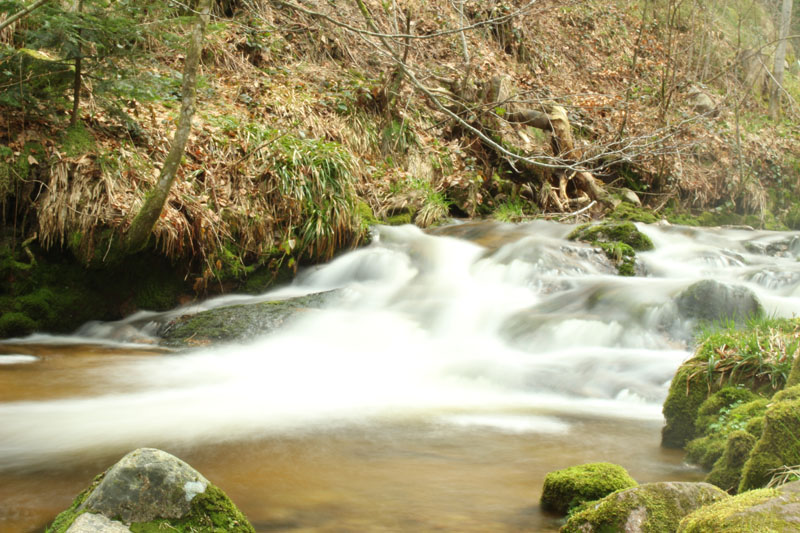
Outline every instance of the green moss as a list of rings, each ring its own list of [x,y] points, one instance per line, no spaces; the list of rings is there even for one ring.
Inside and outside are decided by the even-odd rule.
[[[744,467],[739,492],[765,486],[770,480],[774,470],[784,466],[791,466],[800,464],[800,399],[789,399],[781,401],[773,402],[767,410],[765,417],[763,432]]]
[[[37,328],[37,323],[25,314],[18,312],[4,312],[0,318],[0,338],[25,336],[34,332]]]
[[[614,211],[607,215],[607,218],[615,220],[648,223],[655,223],[659,221],[659,218],[649,211],[647,210],[627,202],[621,202],[614,210]]]
[[[166,531],[181,533],[207,532],[212,533],[255,533],[254,529],[247,519],[222,490],[213,485],[209,485],[204,493],[199,494],[193,499],[190,513],[185,517],[179,520],[173,519],[159,519],[148,522],[131,524],[130,528],[133,533],[162,533]]]
[[[796,353],[794,357],[792,366],[789,377],[787,379],[787,388],[796,385],[800,385],[800,354]]]
[[[368,203],[362,200],[358,200],[355,205],[358,216],[361,222],[362,229],[368,229],[369,227],[380,223],[380,221],[376,218],[372,209]]]
[[[585,502],[600,499],[615,491],[636,486],[636,482],[623,467],[609,463],[590,463],[548,473],[545,478],[541,503],[543,509],[564,514]]]
[[[621,242],[612,242],[610,243],[600,242],[596,244],[603,250],[607,257],[613,261],[617,268],[619,275],[624,276],[635,276],[635,250],[630,246]]]
[[[80,121],[73,125],[69,126],[62,134],[61,145],[62,150],[70,157],[77,157],[96,150],[95,140],[91,132]]]
[[[800,230],[800,203],[794,203],[787,211],[783,219],[784,224],[791,230]]]
[[[668,395],[663,406],[663,412],[666,423],[662,431],[662,446],[680,448],[697,435],[695,421],[700,406],[716,387],[714,382],[709,382],[706,373],[696,373],[694,364],[697,360],[696,356],[680,366],[671,383]]]
[[[699,465],[709,470],[723,454],[725,447],[725,437],[720,435],[707,435],[705,436],[696,438],[687,443],[686,448],[687,454],[686,461],[690,463]]]
[[[133,533],[161,533],[168,531],[183,533],[195,533],[199,532],[218,533],[234,532],[239,533],[254,533],[254,530],[246,518],[222,490],[212,484],[208,486],[205,492],[197,495],[192,501],[191,509],[188,515],[181,519],[159,519],[143,523],[134,523],[129,526]],[[105,473],[94,479],[91,485],[77,496],[69,508],[58,515],[50,526],[45,529],[45,533],[64,533],[80,514],[86,511],[80,508],[83,503],[102,480]]]
[[[733,432],[728,436],[722,456],[715,462],[711,471],[706,478],[707,482],[711,483],[730,493],[736,494],[741,480],[742,470],[751,452],[757,441],[756,437],[743,430],[738,430]]]
[[[699,509],[689,515],[681,521],[678,529],[678,533],[731,533],[785,531],[780,525],[780,520],[773,516],[756,514],[746,514],[742,512],[761,504],[779,495],[778,491],[774,489],[761,489],[743,493]]]
[[[722,411],[729,412],[731,407],[750,402],[759,398],[758,396],[748,389],[740,387],[725,386],[713,394],[706,400],[701,405],[698,410],[698,414],[695,425],[697,430],[704,434],[708,432],[711,425],[718,423],[720,419],[720,415]]]
[[[106,473],[104,473],[95,477],[92,483],[75,498],[69,508],[57,515],[52,524],[45,528],[45,533],[61,533],[65,532],[78,516],[86,511],[79,509],[83,503],[102,480]]]
[[[385,219],[385,223],[392,226],[410,224],[413,222],[414,213],[409,211],[405,211],[391,216]]]
[[[634,488],[616,492],[572,515],[560,533],[583,533],[590,530],[599,533],[615,533],[629,530],[626,526],[633,511],[644,510],[642,514],[636,513],[639,524],[635,530],[644,533],[660,533],[674,531],[685,516],[699,507],[727,497],[724,492],[711,486],[688,483],[651,483]]]
[[[639,231],[633,223],[627,222],[605,222],[598,224],[588,224],[580,226],[568,235],[568,240],[579,240],[592,243],[601,242],[620,242],[626,244],[636,251],[641,251],[652,250],[654,246],[651,240],[645,235]]]

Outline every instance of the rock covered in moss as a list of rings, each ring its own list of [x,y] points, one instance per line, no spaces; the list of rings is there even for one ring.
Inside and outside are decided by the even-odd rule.
[[[610,463],[587,463],[548,473],[545,478],[541,500],[543,510],[565,514],[577,506],[589,501],[600,499],[615,491],[636,486],[636,482],[623,467]]]
[[[796,386],[778,394],[765,413],[763,432],[751,453],[743,469],[739,492],[765,486],[770,480],[775,470],[785,466],[792,466],[800,464],[800,398],[794,397],[794,392],[800,393],[800,387]]]
[[[707,469],[711,469],[724,453],[727,441],[730,435],[737,430],[744,430],[757,439],[761,434],[761,425],[754,420],[764,416],[769,400],[759,397],[748,390],[731,387],[726,387],[711,396],[700,406],[695,424],[703,436],[692,440],[686,445],[687,461],[698,464]],[[745,402],[749,397],[753,400]]]
[[[158,332],[163,344],[170,346],[184,346],[190,343],[222,342],[244,340],[276,330],[295,317],[311,309],[319,309],[329,301],[337,291],[330,291],[323,293],[316,293],[285,300],[261,302],[220,307],[198,313],[179,316],[161,327]]]
[[[728,436],[722,456],[715,462],[711,471],[706,478],[706,481],[732,494],[737,493],[741,478],[743,468],[749,456],[757,441],[756,437],[743,430],[737,430]]]
[[[118,528],[122,525],[134,533],[146,533],[164,530],[185,532],[194,531],[254,533],[253,527],[223,492],[185,462],[163,451],[149,448],[141,448],[129,453],[94,481],[92,485],[80,494],[69,509],[61,513],[47,530],[48,533],[75,532],[74,527],[80,532],[92,531],[93,524],[107,522],[102,517],[118,522],[112,526]],[[92,516],[80,518],[87,514]]]
[[[665,425],[662,429],[662,445],[666,447],[681,448],[697,435],[695,422],[699,408],[708,397],[711,388],[715,386],[714,382],[709,383],[707,373],[697,373],[694,364],[700,361],[695,357],[681,365],[673,378],[662,410],[665,418]]]
[[[730,533],[753,532],[795,532],[800,530],[800,482],[793,482],[776,489],[760,489],[742,493],[736,496],[697,510],[682,520],[677,531],[681,533]]]
[[[580,226],[570,233],[567,238],[570,240],[578,240],[593,243],[606,243],[619,242],[630,246],[633,250],[640,251],[652,250],[654,246],[650,238],[638,230],[634,223],[628,221],[618,222],[611,222],[607,221],[599,224],[588,224]]]
[[[706,483],[674,482],[648,483],[647,484],[614,493],[597,502],[592,503],[570,517],[565,526],[561,529],[561,533],[597,533],[614,532],[637,533],[659,533],[675,531],[682,519],[692,512],[704,506],[729,497],[725,492],[714,486]]]
[[[738,323],[742,323],[751,317],[762,315],[763,307],[753,291],[745,287],[730,285],[713,280],[702,280],[691,285],[679,294],[675,300],[678,310],[683,317],[710,322],[732,319]]]
[[[792,387],[796,385],[800,385],[800,354],[796,353],[793,362],[792,366],[786,385],[787,388]]]

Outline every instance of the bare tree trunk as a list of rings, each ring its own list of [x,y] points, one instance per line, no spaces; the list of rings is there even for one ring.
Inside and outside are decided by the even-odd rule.
[[[774,84],[770,93],[769,109],[771,117],[776,120],[780,117],[780,107],[781,93],[783,89],[784,68],[786,55],[787,39],[789,33],[793,0],[783,0],[781,13],[779,37],[778,45],[776,50],[773,70]]]
[[[182,105],[176,131],[170,149],[160,173],[156,186],[148,193],[142,206],[132,222],[124,238],[124,247],[127,253],[135,253],[145,246],[162,211],[175,178],[191,131],[191,124],[195,108],[197,73],[202,51],[203,39],[213,0],[199,0],[197,8],[197,18],[190,41],[184,68],[182,91]]]

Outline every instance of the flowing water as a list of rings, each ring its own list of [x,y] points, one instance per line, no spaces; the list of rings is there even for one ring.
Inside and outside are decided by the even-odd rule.
[[[292,285],[265,295],[225,297],[165,314],[141,313],[119,323],[86,325],[76,336],[39,335],[0,344],[0,532],[38,531],[101,471],[135,446],[159,447],[182,457],[226,491],[260,531],[323,532],[366,531],[557,531],[558,520],[539,511],[538,501],[545,472],[590,460],[622,463],[638,481],[700,479],[703,474],[681,462],[682,453],[660,449],[661,405],[674,370],[690,355],[693,323],[678,314],[673,298],[699,279],[714,279],[751,288],[769,313],[788,317],[800,311],[800,238],[796,234],[724,229],[640,226],[655,242],[656,250],[639,254],[641,277],[619,278],[601,252],[563,239],[572,227],[545,222],[511,226],[485,222],[449,226],[427,234],[411,226],[378,229],[373,244],[301,274]],[[178,353],[120,339],[143,339],[173,316],[218,306],[283,298],[337,289],[327,307],[302,313],[282,329],[246,342],[197,348]]]

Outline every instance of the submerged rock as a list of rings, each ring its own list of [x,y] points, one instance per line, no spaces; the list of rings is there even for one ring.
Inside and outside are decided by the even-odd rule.
[[[677,531],[681,533],[723,533],[758,532],[795,532],[800,530],[800,481],[787,484],[777,489],[759,489],[743,493],[702,508],[692,513],[682,520]]]
[[[689,318],[711,322],[732,319],[738,323],[744,322],[748,318],[762,314],[764,310],[754,292],[745,287],[728,285],[714,280],[703,280],[691,285],[677,296],[676,301],[677,308],[682,315]]]
[[[318,309],[330,301],[336,291],[321,292],[284,300],[225,306],[193,314],[182,315],[163,325],[158,332],[163,344],[170,346],[184,346],[192,344],[205,344],[213,342],[222,342],[244,340],[268,333],[278,329],[297,316],[311,309]]]
[[[47,529],[47,533],[87,533],[95,531],[125,532],[174,531],[217,531],[254,533],[252,526],[225,494],[189,465],[176,457],[157,449],[141,448],[129,453],[94,481],[92,485],[78,496],[70,508],[58,515],[52,525]]]
[[[637,533],[659,533],[675,531],[682,519],[692,512],[704,506],[729,497],[726,493],[714,486],[706,483],[674,482],[663,482],[646,484],[613,493],[599,501],[587,504],[584,508],[570,517],[565,526],[561,529],[561,533],[597,533],[614,532]]]
[[[600,499],[615,491],[637,486],[637,483],[622,466],[610,463],[589,463],[551,472],[545,476],[541,505],[544,510],[565,514],[574,508],[586,502]]]

